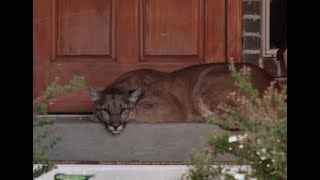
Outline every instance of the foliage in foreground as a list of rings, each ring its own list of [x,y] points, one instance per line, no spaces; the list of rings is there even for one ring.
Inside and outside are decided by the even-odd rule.
[[[235,70],[234,66],[230,64],[230,70],[235,80],[235,84],[238,88],[238,90],[229,94],[228,98],[229,102],[218,106],[218,110],[222,112],[221,115],[207,118],[209,123],[217,124],[239,129],[235,134],[231,132],[209,137],[200,150],[192,154],[190,159],[187,179],[196,180],[221,179],[231,180],[235,179],[270,180],[282,180],[287,179],[287,111],[286,94],[285,90],[279,92],[275,87],[274,81],[261,97],[257,91],[250,82],[250,70],[247,66],[239,71]],[[237,157],[236,166],[224,166],[220,164],[212,166],[213,162],[213,158],[220,154],[230,154]]]
[[[34,135],[33,142],[33,178],[39,177],[41,175],[48,172],[56,166],[46,158],[45,153],[56,145],[61,138],[56,137],[52,137],[47,129],[43,130],[44,127],[48,128],[54,124],[56,118],[42,117],[37,116],[39,115],[43,115],[47,114],[46,110],[46,106],[48,102],[52,99],[57,96],[65,95],[69,93],[79,91],[85,87],[84,78],[79,76],[74,76],[67,85],[59,85],[59,78],[55,78],[55,79],[47,88],[43,96],[39,97],[33,101],[33,132],[38,132],[38,134]],[[36,168],[35,165],[39,163],[39,164]],[[41,127],[41,132],[38,131]]]

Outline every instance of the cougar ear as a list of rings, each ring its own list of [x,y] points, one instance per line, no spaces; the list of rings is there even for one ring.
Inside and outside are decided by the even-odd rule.
[[[103,97],[101,93],[102,92],[100,92],[94,88],[93,87],[89,87],[88,89],[88,93],[91,98],[92,101],[95,102],[102,98]]]
[[[129,91],[130,95],[129,96],[129,100],[134,103],[137,103],[138,99],[141,97],[142,93],[143,95],[142,88],[139,88],[133,91]]]

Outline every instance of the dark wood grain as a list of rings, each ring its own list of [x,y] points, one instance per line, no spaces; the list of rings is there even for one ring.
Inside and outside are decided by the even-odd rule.
[[[43,93],[48,83],[49,78],[49,74],[48,72],[50,68],[49,61],[51,56],[50,35],[50,22],[51,24],[50,17],[50,0],[34,0],[33,7],[33,52],[34,56],[33,61],[33,97],[34,99],[39,96]]]
[[[226,46],[227,54],[227,61],[241,62],[241,51],[242,25],[242,0],[226,0],[227,2],[227,6],[228,12],[226,16],[227,16],[227,48]]]
[[[241,61],[241,0],[40,0],[33,0],[34,54],[34,78],[34,90],[33,97],[35,98],[43,93],[50,81],[56,76],[60,76],[63,82],[67,82],[73,75],[81,75],[85,77],[88,85],[103,88],[122,74],[133,69],[150,68],[168,72],[195,64],[224,62],[232,59],[237,62]],[[49,112],[85,112],[91,110],[91,103],[85,92],[54,99],[49,106]]]
[[[205,6],[205,56],[206,62],[214,63],[219,62],[224,62],[226,58],[225,56],[226,40],[226,19],[225,15],[226,13],[225,0],[207,0]]]
[[[144,37],[144,46],[143,53],[146,55],[197,55],[198,49],[198,43],[199,36],[198,29],[200,29],[199,24],[199,11],[201,11],[199,4],[199,0],[145,0],[144,3],[145,3],[142,10],[144,15],[143,19],[144,31],[143,35]]]
[[[57,55],[110,55],[112,50],[112,46],[111,42],[112,36],[112,0],[57,0],[56,3],[56,25],[57,33],[56,31],[57,47]]]
[[[125,63],[134,62],[139,62],[139,0],[117,0],[117,9],[116,7],[117,15],[117,25],[116,23],[117,29],[117,44],[116,42],[117,50],[117,61]]]

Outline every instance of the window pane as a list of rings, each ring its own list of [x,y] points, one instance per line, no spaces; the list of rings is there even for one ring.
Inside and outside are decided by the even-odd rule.
[[[269,41],[270,45],[270,49],[282,48],[285,46],[286,42],[286,36],[287,16],[287,0],[269,0],[270,4],[270,37]]]

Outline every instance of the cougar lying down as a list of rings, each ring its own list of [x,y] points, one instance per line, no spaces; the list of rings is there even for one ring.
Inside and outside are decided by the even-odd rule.
[[[210,115],[212,115],[214,110],[219,103],[226,101],[226,97],[229,92],[236,90],[234,84],[234,80],[230,73],[228,64],[207,64],[191,66],[180,70],[169,73],[161,72],[149,69],[145,69],[135,70],[124,74],[113,83],[102,91],[99,91],[91,87],[89,89],[89,94],[94,104],[94,111],[91,120],[104,123],[107,129],[113,134],[117,134],[123,131],[128,121],[145,123],[178,122],[200,122]],[[244,66],[250,67],[252,76],[251,80],[254,86],[261,94],[270,84],[273,79],[269,74],[259,67],[248,64],[235,64],[235,68],[239,69]]]

